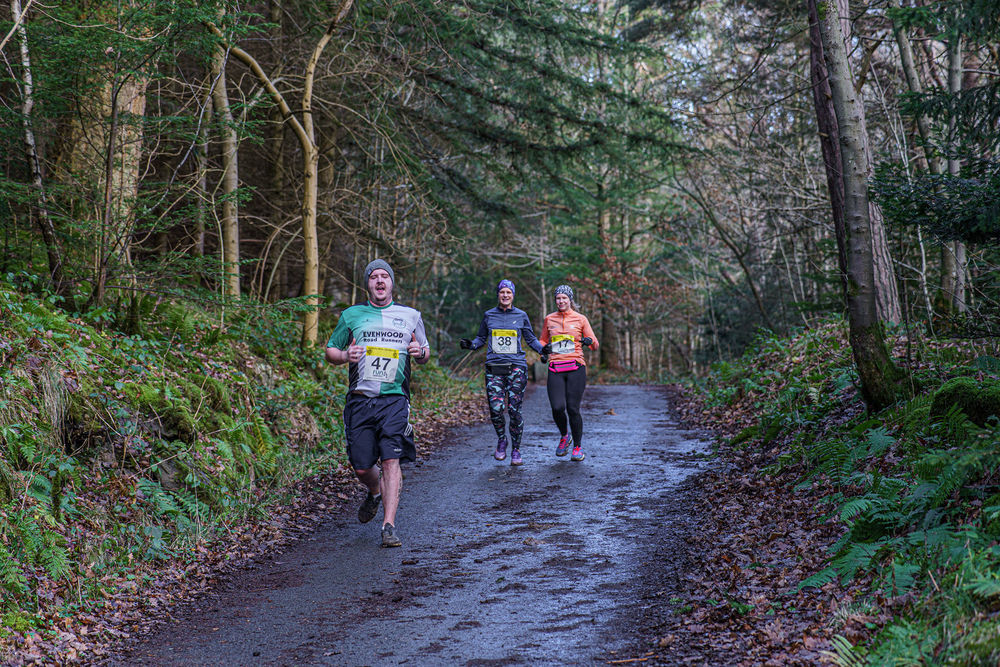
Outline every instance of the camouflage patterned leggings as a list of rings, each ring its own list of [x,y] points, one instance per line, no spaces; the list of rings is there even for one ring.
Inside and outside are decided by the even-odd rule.
[[[494,375],[486,372],[485,379],[486,390],[490,413],[491,421],[496,431],[498,438],[504,438],[505,422],[504,414],[505,408],[509,416],[509,432],[513,448],[519,448],[523,431],[523,419],[521,408],[527,381],[526,369],[515,366],[509,375]]]

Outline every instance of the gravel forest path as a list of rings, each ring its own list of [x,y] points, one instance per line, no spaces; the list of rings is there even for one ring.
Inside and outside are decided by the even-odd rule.
[[[553,456],[557,436],[543,387],[530,386],[525,402],[524,466],[516,467],[492,459],[495,437],[488,423],[454,429],[451,440],[417,465],[404,466],[405,483],[397,524],[403,548],[379,548],[380,515],[371,524],[359,525],[353,510],[335,516],[283,552],[234,576],[212,593],[175,612],[174,621],[110,663],[122,665],[506,665],[624,664],[640,658],[649,641],[641,626],[650,608],[669,604],[671,571],[680,572],[685,562],[684,540],[694,520],[686,509],[683,482],[705,467],[707,443],[677,426],[668,415],[667,395],[661,386],[589,386],[583,404],[586,461],[576,462]]]

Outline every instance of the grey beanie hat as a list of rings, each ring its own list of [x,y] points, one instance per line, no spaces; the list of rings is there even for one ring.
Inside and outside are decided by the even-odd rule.
[[[554,291],[554,295],[564,294],[568,296],[571,302],[574,301],[574,293],[571,287],[567,285],[563,284],[556,287]]]
[[[388,273],[394,285],[395,285],[395,279],[393,270],[387,262],[381,259],[375,259],[368,264],[365,269],[364,274],[365,287],[367,288],[368,281],[372,272],[377,269],[383,269]]]

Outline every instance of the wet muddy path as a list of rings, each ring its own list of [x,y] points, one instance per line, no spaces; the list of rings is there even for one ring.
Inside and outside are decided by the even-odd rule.
[[[661,388],[636,386],[589,386],[584,400],[585,462],[553,455],[558,438],[543,387],[530,387],[525,403],[524,466],[516,467],[492,459],[495,436],[489,423],[455,430],[453,440],[417,464],[407,466],[397,525],[403,548],[380,549],[381,514],[366,526],[358,523],[353,509],[335,517],[280,555],[236,576],[212,595],[179,612],[178,620],[120,659],[117,664],[197,665],[536,665],[601,664],[638,655],[643,618],[650,607],[665,604],[663,583],[683,558],[683,540],[690,517],[682,506],[681,483],[702,468],[707,444],[675,426],[668,416],[666,395]]]

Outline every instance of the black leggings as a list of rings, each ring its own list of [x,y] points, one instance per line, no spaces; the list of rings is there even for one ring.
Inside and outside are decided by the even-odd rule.
[[[586,371],[585,366],[580,366],[576,370],[565,372],[554,372],[550,370],[547,375],[547,391],[554,419],[561,435],[567,435],[567,413],[569,426],[572,435],[574,446],[581,445],[583,425],[580,407],[586,383]]]

